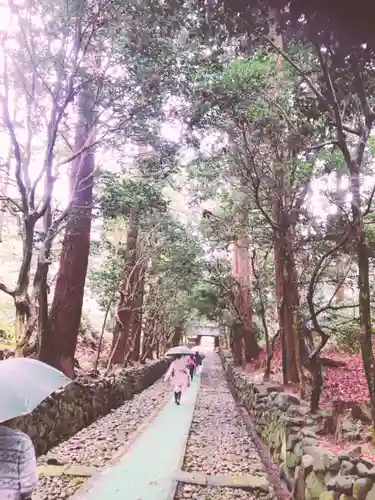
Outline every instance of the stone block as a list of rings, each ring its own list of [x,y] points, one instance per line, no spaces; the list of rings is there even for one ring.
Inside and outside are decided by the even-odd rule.
[[[68,469],[69,465],[42,465],[37,467],[37,470],[38,476],[57,477],[59,477],[63,475],[67,469]]]
[[[294,469],[300,463],[301,457],[297,455],[293,452],[287,452],[286,454],[286,458],[285,462],[288,467],[292,469]]]
[[[299,440],[298,434],[290,432],[286,440],[286,451],[292,451]]]
[[[353,463],[353,465],[356,469],[357,473],[360,477],[365,477],[363,478],[369,477],[369,471],[370,470],[361,460],[360,463],[359,461],[355,467]]]
[[[371,489],[373,484],[371,480],[368,478],[360,478],[355,480],[353,488],[353,498],[356,500],[366,500],[367,496],[367,495]]]
[[[207,486],[225,487],[232,488],[239,488],[244,489],[248,491],[253,491],[257,490],[265,493],[269,493],[269,483],[264,477],[258,476],[247,475],[241,476],[219,475],[207,475]]]
[[[77,464],[76,464],[68,466],[64,472],[64,475],[79,477],[90,477],[96,472],[96,468],[94,467],[85,466]]]
[[[324,492],[326,490],[324,482],[320,474],[313,471],[306,477],[306,489],[307,497],[311,500],[319,500],[320,497]]]
[[[314,461],[312,456],[308,455],[303,455],[301,461],[301,466],[303,469],[305,478],[309,473],[312,473]]]
[[[291,491],[293,487],[293,469],[289,469],[285,463],[282,463],[279,468],[280,476],[280,478],[284,480],[287,486],[289,491]]]
[[[274,401],[275,406],[277,406],[281,411],[286,412],[291,405],[300,405],[300,399],[295,396],[284,393],[279,393],[281,394],[278,394]]]
[[[207,475],[202,473],[196,472],[179,471],[175,474],[174,479],[177,481],[183,483],[194,484],[203,486],[207,486]]]
[[[375,500],[375,485],[374,483],[371,489],[370,489],[368,493],[367,492],[366,500]]]
[[[356,468],[356,467],[352,462],[345,460],[344,459],[341,463],[340,474],[344,476],[353,474],[355,472]]]
[[[295,470],[294,481],[292,493],[291,497],[294,499],[303,500],[305,499],[305,472],[302,466],[297,466]]]
[[[304,447],[304,453],[311,455],[314,461],[314,466],[313,464],[314,471],[319,472],[329,471],[332,472],[338,472],[341,466],[340,462],[337,457],[329,449],[322,447],[314,446],[309,447]]]
[[[319,500],[335,500],[335,493],[331,491],[325,491],[320,495]]]
[[[340,493],[347,494],[345,495],[351,496],[353,492],[353,489],[355,478],[356,480],[355,476],[346,476],[338,475],[336,478],[336,484],[335,489]]]

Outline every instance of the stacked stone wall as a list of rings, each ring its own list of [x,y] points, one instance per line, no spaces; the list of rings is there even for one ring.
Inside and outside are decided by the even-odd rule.
[[[72,383],[64,389],[56,392],[49,397],[30,414],[20,420],[19,427],[29,435],[33,441],[38,455],[44,454],[51,448],[68,439],[80,430],[129,400],[136,394],[141,392],[150,386],[165,373],[169,365],[169,361],[165,359],[160,359],[139,368],[124,369],[119,373],[106,377],[76,381]]]
[[[285,393],[282,386],[267,382],[255,381],[251,375],[235,368],[229,352],[221,350],[220,355],[228,381],[234,390],[241,403],[247,410],[256,428],[257,433],[268,447],[279,469],[281,478],[285,480],[294,500],[375,500],[375,464],[361,457],[360,450],[352,449],[336,455],[320,441],[319,431],[324,425],[324,415],[310,415],[308,403],[293,395]]]

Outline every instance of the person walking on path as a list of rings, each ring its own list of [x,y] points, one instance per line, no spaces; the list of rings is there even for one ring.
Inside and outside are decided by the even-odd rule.
[[[202,357],[197,350],[194,357],[195,357],[196,372],[199,373],[201,368],[202,362]]]
[[[165,376],[165,381],[170,381],[174,392],[175,404],[180,405],[182,393],[186,390],[189,385],[190,381],[189,372],[186,364],[186,360],[181,355],[177,355],[175,360],[171,364]]]
[[[187,361],[187,367],[189,371],[191,380],[193,380],[196,368],[195,356],[194,355],[190,355]]]
[[[15,418],[10,420],[0,423],[0,496],[1,500],[30,500],[37,486],[37,471],[35,449],[29,436],[20,430],[16,428],[17,419]]]

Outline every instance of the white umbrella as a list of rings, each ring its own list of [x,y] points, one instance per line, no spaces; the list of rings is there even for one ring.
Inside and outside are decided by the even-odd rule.
[[[170,348],[166,353],[165,356],[185,355],[193,355],[194,353],[192,350],[185,346],[178,346]]]
[[[34,410],[43,400],[56,390],[69,384],[71,380],[58,370],[42,362],[33,359],[23,358],[11,358],[0,362],[0,423],[4,421],[27,414]]]

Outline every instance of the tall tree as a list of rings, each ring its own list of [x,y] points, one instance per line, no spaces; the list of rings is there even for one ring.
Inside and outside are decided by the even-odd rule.
[[[88,146],[94,141],[95,127],[94,100],[91,89],[83,87],[79,99],[75,146],[77,151],[85,150],[73,163],[70,173],[70,188],[72,200],[66,225],[65,234],[62,245],[59,270],[47,331],[42,331],[41,340],[40,359],[52,365],[61,370],[69,376],[73,376],[75,351],[81,319],[84,292],[90,247],[90,236],[93,199],[94,173],[95,166],[94,151]]]

